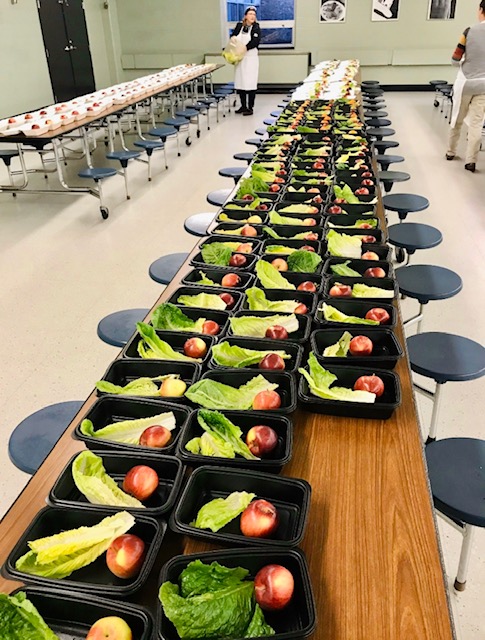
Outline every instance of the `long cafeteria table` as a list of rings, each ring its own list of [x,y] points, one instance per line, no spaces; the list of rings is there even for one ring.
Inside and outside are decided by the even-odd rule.
[[[292,416],[294,427],[294,446],[292,460],[283,469],[283,475],[306,479],[312,488],[310,513],[305,536],[300,546],[307,556],[317,611],[317,626],[312,638],[316,640],[451,640],[456,638],[449,603],[427,475],[408,361],[402,357],[395,370],[401,380],[402,404],[387,421],[364,420],[307,413],[300,409]],[[70,457],[84,448],[82,442],[72,439],[71,435],[80,418],[97,398],[93,392],[47,458],[0,523],[0,565],[4,562],[19,537],[45,502],[51,488]],[[162,564],[175,554],[198,553],[217,548],[213,545],[169,533],[164,540],[159,556],[147,583],[134,600],[156,611],[158,577]],[[189,269],[190,258],[198,252],[199,240],[187,260],[152,308],[169,299]],[[21,585],[17,582],[0,576],[0,592],[11,592]],[[405,342],[400,316],[395,332],[404,348]],[[384,226],[385,222],[381,198],[379,194],[378,214]]]

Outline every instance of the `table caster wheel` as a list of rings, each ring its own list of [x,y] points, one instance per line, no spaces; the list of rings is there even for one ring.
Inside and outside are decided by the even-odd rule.
[[[185,142],[186,146],[190,146],[192,143],[191,139],[189,138],[191,137],[188,137]]]
[[[201,132],[200,130],[197,130],[196,134],[198,139],[199,137],[200,139]]]
[[[436,99],[434,102],[434,107],[438,108],[437,107],[439,106],[439,103]]]
[[[396,248],[395,251],[396,262],[401,263],[405,262],[406,256],[404,249],[399,247],[400,248]]]
[[[100,212],[103,219],[108,219],[109,215],[109,210],[107,207],[103,206],[100,207]]]
[[[12,197],[15,198],[17,197],[17,194],[16,193],[12,193]]]

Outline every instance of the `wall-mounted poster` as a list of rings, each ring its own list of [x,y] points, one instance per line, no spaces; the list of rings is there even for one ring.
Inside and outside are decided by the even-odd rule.
[[[429,0],[428,15],[428,20],[452,20],[455,18],[456,4],[456,0]]]
[[[341,23],[345,22],[347,5],[347,0],[320,0],[320,22],[329,23]]]
[[[373,0],[372,11],[372,21],[387,21],[398,20],[399,12],[400,0]]]

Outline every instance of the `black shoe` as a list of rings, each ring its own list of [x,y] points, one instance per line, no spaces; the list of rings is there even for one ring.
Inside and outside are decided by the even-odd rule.
[[[455,156],[450,154],[446,154],[446,160],[450,161],[454,160]]]
[[[236,114],[240,114],[242,113],[244,114],[247,109],[245,107],[241,106],[238,110],[235,111]]]
[[[249,116],[254,114],[252,113],[254,113],[252,109],[248,109],[243,112],[244,117],[245,116]]]
[[[469,171],[473,173],[475,172],[476,168],[476,164],[474,163],[467,163],[469,164],[465,164],[465,170]]]

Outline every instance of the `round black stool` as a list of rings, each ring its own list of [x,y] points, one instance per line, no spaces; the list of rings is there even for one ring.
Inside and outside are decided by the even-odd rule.
[[[390,128],[380,127],[374,128],[370,127],[372,128],[367,129],[367,134],[378,139],[376,140],[381,140],[385,137],[391,136],[396,133],[394,129]]]
[[[207,231],[209,226],[213,221],[215,217],[216,213],[199,213],[191,216],[187,218],[184,222],[184,228],[189,234],[200,237],[203,237],[207,235]]]
[[[440,266],[430,265],[411,265],[396,269],[395,273],[400,293],[405,296],[417,300],[419,304],[419,310],[418,314],[402,323],[405,328],[417,323],[418,334],[421,330],[425,305],[432,301],[448,299],[455,296],[462,290],[463,285],[461,277],[453,271]],[[401,225],[402,228],[409,225]]]
[[[376,108],[375,110],[373,109],[364,112],[364,117],[369,119],[370,118],[385,118],[389,114],[385,111],[381,111]]]
[[[410,336],[407,340],[407,345],[411,370],[416,373],[435,381],[436,387],[434,393],[416,383],[412,383],[416,390],[433,402],[433,409],[430,428],[427,443],[436,440],[442,387],[445,383],[455,381],[463,382],[476,379],[485,375],[485,348],[478,343],[466,337],[440,332],[425,332]]]
[[[218,189],[220,190],[215,190],[208,193],[206,197],[208,203],[215,206],[220,207],[224,204],[229,196],[232,192],[232,189]]]
[[[365,80],[361,82],[361,84],[363,87],[376,86],[380,86],[380,85],[379,81],[373,80]]]
[[[391,164],[404,162],[405,158],[403,156],[387,154],[378,154],[376,158],[377,162],[380,164],[383,171],[387,171]]]
[[[384,102],[374,103],[376,102],[367,102],[367,101],[363,103],[364,110],[365,108],[365,113],[369,115],[369,116],[373,116],[378,112],[384,108],[386,108],[386,106]],[[386,114],[387,116],[387,112],[385,112]],[[380,116],[376,116],[374,117],[378,117]]]
[[[384,140],[379,141],[375,140],[373,144],[376,150],[381,154],[385,153],[386,150],[390,148],[394,148],[399,146],[399,142],[398,142],[394,140],[388,140],[384,141]]]
[[[484,497],[485,477],[485,440],[469,438],[452,438],[430,443],[425,449],[429,478],[435,507],[441,517],[463,535],[463,539],[457,574],[454,583],[455,589],[461,592],[465,590],[473,537],[476,527],[485,527],[485,501]]]
[[[182,253],[177,253],[169,254],[160,258],[152,263],[149,268],[149,275],[151,279],[161,284],[166,285],[170,283],[180,268],[187,258],[189,254],[180,252]]]
[[[240,152],[242,153],[238,153],[234,154],[233,158],[237,160],[246,161],[249,165],[254,157],[254,153],[246,152]]]
[[[370,127],[381,128],[387,127],[391,125],[392,123],[389,119],[373,117],[366,119],[366,125]]]
[[[142,322],[148,314],[149,309],[143,308],[138,308],[119,311],[108,315],[100,321],[97,327],[97,335],[102,341],[112,346],[121,347],[125,346],[128,341],[135,331],[137,322]]]
[[[10,437],[8,445],[8,452],[11,462],[20,470],[32,475],[36,472],[83,405],[83,401],[66,401],[47,406],[37,411],[26,418],[15,428]]]
[[[396,247],[396,262],[403,262],[407,265],[411,256],[418,250],[422,250],[432,248],[439,245],[443,239],[442,233],[436,228],[426,224],[418,223],[412,223],[400,224],[401,223],[388,226],[388,243]]]
[[[229,177],[233,179],[237,185],[237,183],[241,177],[247,170],[243,167],[227,167],[220,169],[218,173],[223,177]]]
[[[362,91],[365,98],[376,98],[381,97],[384,95],[384,91],[382,89],[376,88],[368,88]]]
[[[409,213],[413,213],[423,211],[429,207],[429,200],[422,196],[414,194],[391,194],[383,197],[382,201],[385,209],[392,211],[397,212],[401,221],[405,219]]]
[[[8,176],[9,178],[9,182],[10,186],[14,187],[14,182],[10,167],[13,158],[20,155],[19,151],[12,149],[0,149],[0,158],[4,163],[7,169]],[[12,196],[16,197],[16,193],[14,191]]]
[[[433,80],[429,81],[429,83],[433,88],[435,93],[434,98],[434,106],[437,107],[439,106],[438,95],[438,91],[440,86],[444,86],[448,84],[447,81],[443,80]]]
[[[390,192],[395,182],[402,182],[410,180],[410,175],[404,172],[390,171],[382,171],[377,174],[379,179],[382,183],[386,193]]]
[[[249,138],[245,140],[245,143],[249,145],[257,146],[257,147],[261,146],[261,145],[263,141],[261,138]]]

